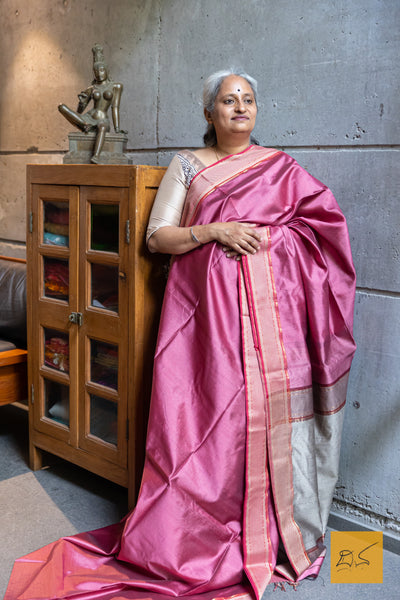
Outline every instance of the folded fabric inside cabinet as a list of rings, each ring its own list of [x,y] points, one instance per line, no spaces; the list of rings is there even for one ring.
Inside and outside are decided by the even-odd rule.
[[[45,341],[45,364],[54,368],[58,370],[68,372],[69,368],[69,348],[68,341],[62,338],[58,337],[53,337]]]

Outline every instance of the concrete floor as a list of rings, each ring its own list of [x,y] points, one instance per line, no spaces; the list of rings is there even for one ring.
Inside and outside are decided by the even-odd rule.
[[[23,555],[61,537],[111,524],[121,519],[127,511],[127,494],[126,490],[75,466],[53,457],[49,457],[49,466],[37,472],[30,471],[28,464],[28,432],[27,413],[14,406],[0,406],[0,598],[4,595],[14,560]],[[316,599],[333,600],[362,600],[366,599],[389,600],[399,598],[400,570],[400,556],[387,550],[383,550],[383,584],[330,584],[330,530],[327,539],[328,553],[317,580],[307,580],[300,583],[296,590],[287,585],[282,589],[269,585],[262,600],[272,597],[285,598],[281,593],[295,594],[294,600]]]

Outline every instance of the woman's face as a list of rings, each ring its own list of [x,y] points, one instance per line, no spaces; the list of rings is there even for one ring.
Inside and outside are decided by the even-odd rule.
[[[217,139],[238,133],[250,135],[255,125],[257,110],[256,102],[253,91],[250,85],[244,78],[234,75],[230,75],[224,79],[216,98],[213,113],[206,112],[206,117],[208,121],[213,123],[216,131]]]
[[[105,65],[101,64],[96,64],[94,68],[94,74],[96,81],[101,82],[106,80],[107,78],[107,69]]]

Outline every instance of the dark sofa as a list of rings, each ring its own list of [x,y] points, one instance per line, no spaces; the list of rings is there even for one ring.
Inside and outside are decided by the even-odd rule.
[[[26,403],[27,395],[27,354],[26,309],[26,260],[0,256],[0,405],[15,402]]]

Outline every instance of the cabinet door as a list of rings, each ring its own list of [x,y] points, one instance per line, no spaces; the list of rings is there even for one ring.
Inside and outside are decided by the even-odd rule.
[[[76,328],[71,326],[70,315],[76,313],[78,308],[77,282],[78,278],[77,264],[78,214],[78,188],[73,186],[33,185],[32,196],[32,236],[30,246],[30,283],[33,297],[30,301],[30,355],[33,409],[33,421],[36,430],[73,445],[77,442],[76,412],[77,378],[78,341]]]
[[[84,186],[80,188],[80,229],[79,306],[82,313],[82,324],[79,328],[80,343],[79,358],[79,447],[100,458],[125,468],[127,461],[127,402],[128,312],[128,244],[129,240],[128,201],[128,190],[123,188]]]

